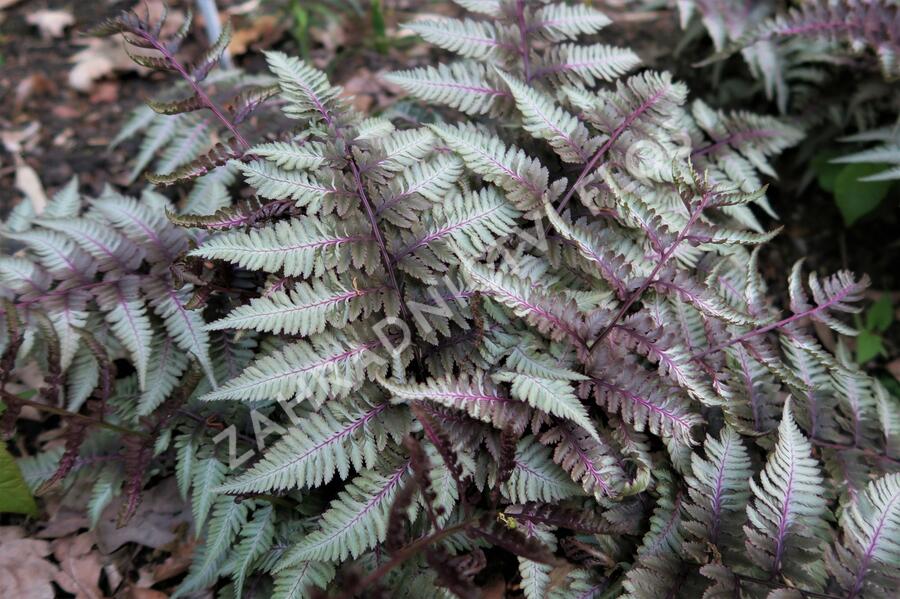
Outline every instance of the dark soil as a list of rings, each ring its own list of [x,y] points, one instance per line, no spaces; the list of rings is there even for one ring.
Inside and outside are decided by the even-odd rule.
[[[79,37],[70,31],[84,30],[117,10],[125,7],[125,3],[89,2],[75,3],[53,0],[44,2],[28,0],[4,11],[5,18],[0,27],[0,130],[22,129],[35,121],[41,124],[33,148],[23,153],[24,161],[38,172],[49,195],[77,173],[86,192],[97,192],[116,173],[121,171],[127,158],[123,149],[116,153],[107,152],[106,146],[115,135],[128,112],[151,93],[155,83],[135,77],[120,81],[116,101],[74,91],[67,83],[71,57],[83,48],[72,41]],[[65,37],[45,41],[25,19],[30,12],[43,8],[56,9],[71,9],[77,22]],[[5,211],[22,196],[14,187],[15,166],[12,156],[0,146],[0,206]],[[31,77],[36,77],[36,89],[23,101],[17,98],[17,90]]]

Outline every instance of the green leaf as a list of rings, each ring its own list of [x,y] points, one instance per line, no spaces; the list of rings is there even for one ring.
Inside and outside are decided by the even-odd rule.
[[[0,513],[15,513],[36,516],[38,512],[37,506],[13,457],[4,445],[0,449]]]
[[[847,226],[851,226],[859,219],[875,210],[886,196],[891,185],[892,181],[880,181],[868,182],[860,181],[861,178],[873,175],[885,169],[884,165],[863,163],[846,165],[837,176],[834,188],[835,200]]]
[[[885,351],[883,344],[883,340],[881,336],[868,330],[862,330],[857,337],[857,344],[856,348],[857,356],[857,362],[861,364],[865,363],[879,355],[883,355]]]
[[[866,313],[866,329],[872,332],[885,332],[893,322],[894,316],[892,303],[889,296],[886,294],[880,297],[877,301],[870,306]]]
[[[834,193],[835,189],[835,184],[838,176],[843,169],[844,165],[832,163],[831,160],[841,155],[840,152],[834,149],[827,149],[819,152],[813,157],[811,164],[812,169],[816,173],[818,185],[824,190],[830,193]]]
[[[382,4],[380,0],[373,0],[371,7],[371,21],[375,40],[374,40],[376,51],[381,54],[387,54],[389,43],[386,31],[385,17],[382,8]]]
[[[900,382],[893,378],[888,376],[879,376],[878,380],[888,391],[893,397],[900,399]]]

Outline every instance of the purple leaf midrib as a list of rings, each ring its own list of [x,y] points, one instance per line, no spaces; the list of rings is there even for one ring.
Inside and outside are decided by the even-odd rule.
[[[794,473],[796,468],[793,442],[787,443],[789,455],[789,473],[785,488],[785,494],[778,525],[776,541],[776,548],[773,561],[772,571],[775,575],[781,571],[781,561],[783,554],[785,538],[787,533],[788,521],[790,513],[790,506],[794,489]]]

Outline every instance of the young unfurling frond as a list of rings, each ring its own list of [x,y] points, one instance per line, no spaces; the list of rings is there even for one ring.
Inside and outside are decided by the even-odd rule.
[[[820,279],[815,273],[811,273],[808,280],[814,305],[810,304],[809,297],[802,285],[801,276],[802,261],[798,261],[792,270],[790,289],[791,298],[790,307],[796,316],[806,316],[827,326],[844,335],[856,335],[855,330],[836,318],[831,312],[854,314],[860,310],[851,303],[860,301],[862,293],[869,284],[868,276],[857,280],[851,272],[841,271],[826,279]]]

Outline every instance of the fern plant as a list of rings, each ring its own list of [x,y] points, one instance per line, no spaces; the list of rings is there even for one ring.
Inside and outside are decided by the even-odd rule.
[[[136,506],[156,442],[164,443],[156,435],[169,426],[173,410],[190,395],[203,377],[201,389],[216,388],[218,379],[227,378],[204,325],[203,315],[189,304],[194,287],[170,267],[192,242],[191,234],[167,221],[165,214],[170,202],[164,196],[148,190],[139,199],[123,196],[109,188],[98,198],[90,200],[81,197],[75,178],[55,196],[42,213],[36,215],[28,202],[19,205],[0,230],[6,246],[18,250],[1,256],[3,319],[4,384],[17,381],[17,367],[36,362],[43,373],[40,397],[68,421],[66,450],[52,460],[57,464],[54,474],[36,482],[46,491],[69,474],[99,463],[106,474],[98,475],[104,492],[90,508],[97,513],[124,487],[129,502],[122,517],[127,518]],[[3,390],[7,433],[24,404],[43,409],[43,404]],[[115,462],[111,469],[103,469],[101,455],[107,455]],[[110,432],[122,434],[121,448]],[[85,450],[86,440],[100,445]]]
[[[248,590],[281,598],[336,596],[476,597],[481,576],[504,573],[526,597],[887,597],[897,566],[893,540],[900,517],[897,401],[857,367],[842,344],[834,355],[818,341],[810,322],[851,337],[846,320],[867,283],[848,272],[804,278],[801,263],[790,273],[787,316],[774,307],[759,273],[760,246],[777,233],[763,228],[758,211],[767,207],[761,179],[773,175],[769,161],[802,133],[770,117],[714,111],[666,73],[637,72],[638,58],[626,49],[576,43],[578,37],[599,32],[609,19],[590,7],[519,0],[463,1],[479,18],[414,25],[424,37],[466,60],[390,76],[426,102],[447,106],[442,123],[398,125],[356,113],[323,73],[278,51],[266,55],[282,110],[296,125],[230,159],[256,197],[209,214],[168,213],[197,242],[171,267],[190,281],[209,334],[256,341],[237,353],[228,375],[194,392],[180,416],[153,430],[173,437],[174,475],[192,501],[196,529],[205,540],[175,595],[182,596],[231,580],[221,592],[241,597]],[[225,419],[218,447],[197,424],[208,410]],[[152,33],[149,25],[126,14],[109,29]]]
[[[849,164],[862,163],[881,163],[889,166],[884,171],[859,179],[863,181],[883,181],[900,179],[900,134],[894,125],[867,131],[844,138],[845,142],[870,143],[874,142],[880,144],[870,148],[836,158],[833,162]]]
[[[897,77],[895,55],[898,49],[896,41],[897,6],[889,0],[805,0],[794,3],[766,0],[749,4],[736,0],[677,0],[682,28],[691,29],[697,22],[709,33],[716,54],[703,63],[720,60],[740,52],[753,77],[763,80],[766,97],[776,100],[781,112],[793,112],[802,116],[807,109],[820,117],[829,116],[821,97],[823,89],[840,98],[843,93],[828,84],[835,82],[833,66],[848,67],[841,70],[864,74],[872,67],[879,67],[884,78],[890,82]],[[862,83],[863,89],[851,90],[844,111],[862,114],[859,104],[871,103],[893,94],[890,86],[868,81]]]

